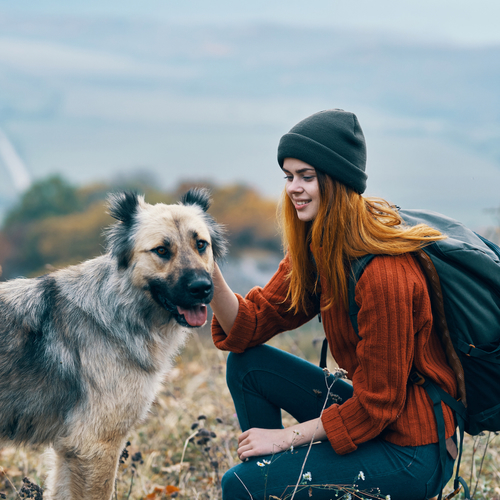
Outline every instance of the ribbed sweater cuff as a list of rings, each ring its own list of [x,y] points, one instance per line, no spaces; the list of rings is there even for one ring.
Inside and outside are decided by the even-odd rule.
[[[249,341],[248,335],[249,323],[254,323],[250,327],[252,331],[255,329],[255,317],[248,313],[243,297],[237,293],[235,295],[239,303],[239,311],[229,335],[226,335],[214,314],[212,321],[212,338],[214,343],[217,348],[238,353],[242,352],[247,348]]]
[[[357,445],[352,440],[349,434],[340,414],[338,405],[332,405],[323,411],[321,418],[327,437],[331,444],[337,454],[342,455],[355,451],[357,449]]]

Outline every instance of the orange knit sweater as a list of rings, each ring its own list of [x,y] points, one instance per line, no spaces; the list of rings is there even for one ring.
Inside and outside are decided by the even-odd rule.
[[[342,304],[336,304],[330,309],[322,313],[322,320],[332,355],[340,367],[346,369],[353,386],[353,397],[340,404],[334,404],[324,411],[321,418],[329,441],[338,455],[354,451],[358,445],[380,435],[386,440],[401,446],[416,446],[438,442],[436,423],[431,402],[424,389],[407,381],[412,366],[455,397],[457,389],[455,375],[447,363],[445,355],[434,329],[429,295],[425,277],[416,260],[410,253],[399,256],[378,256],[369,263],[356,287],[356,301],[360,307],[358,318],[360,339],[354,332],[347,312]],[[284,258],[275,275],[264,288],[256,287],[244,298],[238,295],[239,311],[233,328],[226,337],[215,317],[212,324],[212,334],[215,345],[220,349],[238,352],[265,342],[280,332],[297,328],[315,316],[314,312],[295,314],[287,310],[290,305],[284,301],[287,289],[288,258]],[[447,439],[455,432],[455,422],[451,410],[443,404]],[[324,296],[326,284],[323,279],[322,286]]]

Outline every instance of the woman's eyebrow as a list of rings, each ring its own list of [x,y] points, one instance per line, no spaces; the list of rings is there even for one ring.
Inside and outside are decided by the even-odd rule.
[[[315,171],[316,170],[312,167],[304,167],[306,168],[299,169],[294,173],[297,174],[301,174],[307,172]],[[283,168],[283,171],[287,173],[292,173],[288,171],[289,170]]]

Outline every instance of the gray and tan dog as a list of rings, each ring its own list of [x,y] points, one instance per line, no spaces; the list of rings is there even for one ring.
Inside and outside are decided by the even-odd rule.
[[[56,500],[106,500],[111,499],[119,455],[129,430],[145,416],[174,357],[186,339],[188,327],[199,327],[207,321],[207,306],[213,295],[212,273],[215,260],[224,255],[226,244],[221,227],[206,212],[209,206],[209,196],[205,190],[190,190],[177,205],[147,204],[142,197],[128,193],[112,195],[109,202],[110,214],[118,221],[107,230],[108,252],[104,255],[35,279],[17,279],[0,284],[0,443],[14,445],[50,445],[53,449],[54,463],[48,477],[45,498]]]

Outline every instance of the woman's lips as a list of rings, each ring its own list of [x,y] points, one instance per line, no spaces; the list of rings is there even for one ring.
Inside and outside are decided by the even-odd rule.
[[[296,210],[300,210],[306,207],[310,204],[310,201],[302,201],[302,200],[299,202],[295,201],[294,203]]]

